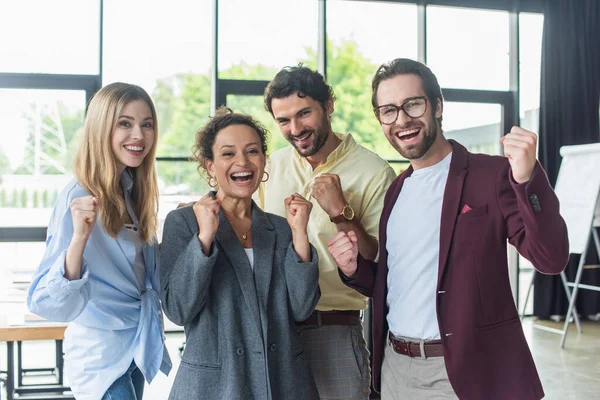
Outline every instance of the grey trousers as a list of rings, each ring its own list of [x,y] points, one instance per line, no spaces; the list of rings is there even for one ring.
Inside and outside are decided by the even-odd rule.
[[[388,339],[384,354],[381,382],[381,400],[418,400],[425,399],[430,400],[457,399],[449,381],[445,366],[443,357],[420,358],[409,357],[395,352]]]
[[[301,326],[298,331],[304,348],[304,353],[311,369],[319,392],[320,399],[368,400],[370,392],[370,378],[369,355],[364,338],[362,325],[324,325],[318,326]]]

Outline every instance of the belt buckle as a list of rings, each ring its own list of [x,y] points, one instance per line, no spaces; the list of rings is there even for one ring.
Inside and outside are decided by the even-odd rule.
[[[410,345],[411,345],[411,342],[406,341],[405,344],[406,342],[407,348],[407,352],[409,357],[413,358],[415,356],[412,353]]]

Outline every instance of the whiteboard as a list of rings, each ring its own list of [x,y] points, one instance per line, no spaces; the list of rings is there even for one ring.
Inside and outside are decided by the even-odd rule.
[[[597,224],[600,219],[600,204],[599,200],[600,186],[600,143],[566,146],[561,147],[560,152],[562,159],[555,187],[555,191],[560,203],[560,213],[567,225],[571,254],[582,254],[586,249],[592,224]]]

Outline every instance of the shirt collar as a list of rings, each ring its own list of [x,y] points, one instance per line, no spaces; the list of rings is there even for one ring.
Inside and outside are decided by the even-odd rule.
[[[133,176],[134,172],[128,168],[125,168],[120,178],[120,183],[124,191],[129,192],[130,192],[133,187],[134,181]]]
[[[336,137],[342,141],[329,155],[326,160],[319,168],[330,165],[343,157],[349,153],[357,144],[353,137],[351,133],[345,134],[338,133],[332,132]],[[304,156],[299,155],[297,151],[294,151],[294,157],[304,165],[312,169],[309,163]]]

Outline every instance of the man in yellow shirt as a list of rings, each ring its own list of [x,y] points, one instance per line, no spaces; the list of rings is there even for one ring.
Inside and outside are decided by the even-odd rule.
[[[340,134],[332,131],[330,119],[334,109],[335,94],[321,74],[303,66],[283,68],[269,84],[265,91],[265,106],[277,122],[283,135],[293,145],[272,153],[267,165],[268,179],[259,189],[257,201],[265,211],[285,216],[284,199],[294,193],[302,195],[314,204],[308,226],[309,241],[316,247],[319,257],[319,266],[321,297],[316,310],[309,319],[298,324],[299,332],[321,399],[368,399],[370,388],[369,356],[363,334],[362,313],[367,307],[367,298],[342,284],[335,262],[327,250],[327,242],[340,230],[357,232],[360,255],[369,260],[377,259],[378,243],[378,225],[385,193],[395,176],[395,172],[384,159],[355,142],[351,134]]]

